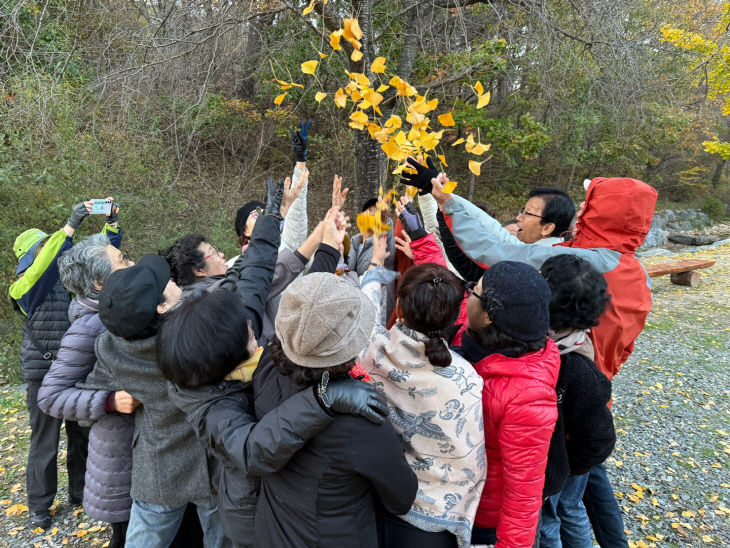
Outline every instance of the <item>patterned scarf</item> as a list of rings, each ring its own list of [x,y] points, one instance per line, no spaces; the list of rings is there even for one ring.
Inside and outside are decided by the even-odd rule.
[[[587,335],[590,330],[565,329],[556,333],[549,328],[548,334],[558,347],[560,355],[563,355],[577,350],[585,344],[587,339]]]

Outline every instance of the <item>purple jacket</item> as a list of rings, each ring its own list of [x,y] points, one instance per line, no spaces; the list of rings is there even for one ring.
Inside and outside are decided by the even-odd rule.
[[[110,391],[76,388],[76,382],[83,382],[94,367],[96,360],[94,347],[97,336],[106,331],[98,316],[98,301],[78,296],[69,306],[69,318],[71,325],[63,338],[57,355],[44,379],[38,395],[38,405],[42,411],[57,418],[94,423],[90,432],[83,505],[86,512],[92,518],[111,523],[129,520],[132,459],[132,442],[134,430],[134,416],[106,412],[105,404]]]

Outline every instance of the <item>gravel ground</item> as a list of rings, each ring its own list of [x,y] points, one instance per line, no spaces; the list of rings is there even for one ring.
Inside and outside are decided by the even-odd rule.
[[[692,257],[717,258],[717,265],[704,271],[700,284],[695,289],[672,285],[667,276],[654,279],[654,309],[631,357],[614,381],[614,411],[618,435],[617,449],[606,464],[624,514],[626,528],[631,547],[660,547],[721,545],[730,544],[730,412],[730,301],[727,290],[730,280],[730,248],[729,244],[715,248],[668,257],[649,257],[643,262],[651,264]],[[59,493],[55,507],[55,521],[49,531],[32,530],[28,525],[25,492],[25,467],[29,433],[23,387],[5,387],[0,390],[0,547],[104,546],[110,535],[104,524],[90,520],[81,509],[69,507],[67,502],[64,443],[59,455]]]

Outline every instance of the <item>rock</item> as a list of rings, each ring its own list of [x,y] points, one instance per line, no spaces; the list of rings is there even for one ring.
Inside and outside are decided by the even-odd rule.
[[[678,218],[673,210],[665,210],[664,215],[665,213],[665,218],[667,222],[672,222],[674,221]]]
[[[649,232],[646,237],[644,242],[641,247],[644,248],[651,248],[658,247],[662,246],[666,244],[667,233],[661,228],[657,224],[653,224]]]
[[[692,226],[690,222],[688,221],[683,221],[679,223],[680,230],[683,231],[688,231],[692,230]]]
[[[708,225],[712,224],[712,220],[711,219],[708,215],[703,212],[698,212],[697,219],[700,222],[704,225]]]
[[[690,245],[694,245],[694,237],[689,235],[681,234],[671,234],[667,237],[669,241],[680,244],[689,246]]]
[[[670,230],[673,231],[678,232],[682,230],[679,224],[675,222],[668,222],[665,227],[666,230]]]
[[[697,219],[698,213],[698,211],[694,209],[689,209],[691,210],[687,210],[687,219],[691,221]]]

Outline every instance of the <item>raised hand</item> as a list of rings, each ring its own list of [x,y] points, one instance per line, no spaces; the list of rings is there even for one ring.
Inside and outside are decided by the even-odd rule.
[[[78,229],[83,221],[90,213],[93,202],[91,200],[86,202],[81,202],[75,205],[70,216],[67,221],[67,225],[73,229]]]
[[[444,185],[448,182],[448,179],[442,171],[432,182],[432,187],[431,194],[440,206],[446,203],[452,198],[452,194],[443,192]]]
[[[293,151],[297,162],[306,162],[308,155],[308,132],[311,124],[311,120],[300,123],[300,130],[298,131],[290,130],[292,146]]]
[[[309,172],[306,167],[296,185],[292,186],[291,178],[287,177],[284,182],[284,188],[280,211],[282,218],[286,217],[289,209],[293,203],[301,193],[307,183]]]
[[[267,193],[266,202],[264,210],[264,214],[276,217],[280,219],[284,217],[281,214],[281,208],[284,191],[284,180],[279,180],[277,184],[274,184],[273,179],[269,176],[267,183]]]
[[[427,158],[426,163],[428,165],[423,165],[410,156],[407,161],[410,168],[414,169],[417,173],[408,173],[404,170],[402,173],[401,183],[419,188],[419,194],[424,195],[430,193],[432,188],[431,180],[437,176],[439,172],[430,157]]]
[[[339,207],[334,205],[327,213],[322,224],[322,243],[326,244],[336,249],[341,245],[347,232],[349,225],[349,219],[343,215]]]
[[[414,257],[410,245],[411,239],[405,230],[401,231],[402,238],[395,235],[394,240],[396,249],[403,253],[409,258],[413,261]]]
[[[411,202],[404,203],[398,205],[399,217],[406,233],[407,233],[411,240],[416,240],[427,235],[427,233],[420,215]]]
[[[349,188],[345,188],[345,189],[341,191],[342,181],[342,176],[335,175],[333,181],[332,198],[331,207],[338,207],[342,208],[346,199],[346,197],[349,191]]]

